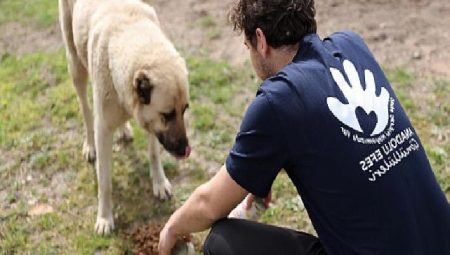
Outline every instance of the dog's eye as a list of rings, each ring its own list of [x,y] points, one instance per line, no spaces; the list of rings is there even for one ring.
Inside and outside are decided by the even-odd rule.
[[[169,122],[175,119],[176,115],[176,113],[174,109],[173,111],[172,111],[169,113],[161,113],[161,114],[163,117],[165,122]]]

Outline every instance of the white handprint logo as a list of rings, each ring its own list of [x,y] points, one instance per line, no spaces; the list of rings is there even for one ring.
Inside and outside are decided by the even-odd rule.
[[[373,73],[369,70],[366,69],[364,73],[366,86],[365,91],[362,86],[356,69],[352,62],[348,60],[344,60],[343,64],[345,72],[351,85],[348,84],[343,75],[338,69],[330,68],[331,73],[333,78],[348,101],[348,104],[344,104],[336,98],[332,97],[327,97],[327,104],[330,110],[338,120],[357,131],[362,132],[363,131],[356,115],[356,108],[361,107],[368,115],[373,111],[377,117],[377,122],[374,129],[370,135],[373,136],[381,133],[387,126],[389,119],[389,100],[390,96],[387,90],[383,87],[381,87],[381,92],[379,96],[376,95],[375,84]]]

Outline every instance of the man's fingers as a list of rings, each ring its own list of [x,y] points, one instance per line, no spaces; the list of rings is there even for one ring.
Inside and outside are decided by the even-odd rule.
[[[245,208],[243,209],[248,210],[250,209],[252,205],[254,200],[254,196],[253,194],[249,194],[245,199],[246,200],[245,203]]]
[[[265,207],[268,208],[270,203],[272,200],[272,191],[270,191],[267,197],[263,199]]]
[[[182,240],[186,242],[191,242],[192,238],[192,236],[190,233],[189,235],[184,236],[183,235]]]
[[[170,255],[170,253],[166,250],[159,246],[158,249],[159,255]]]
[[[160,233],[160,237],[158,245],[158,250],[160,255],[170,255],[173,247],[174,246],[177,239],[177,237],[170,234],[166,225],[162,230]]]
[[[254,197],[256,197],[252,194],[250,194],[245,198],[244,207],[245,210],[249,210],[251,208],[254,201]],[[267,209],[268,208],[270,203],[272,200],[272,191],[270,191],[267,197],[263,198],[264,205]]]

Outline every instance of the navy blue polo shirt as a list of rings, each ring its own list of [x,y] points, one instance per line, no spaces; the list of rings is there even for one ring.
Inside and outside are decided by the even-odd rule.
[[[300,42],[298,52],[293,61],[272,77],[264,81],[258,90],[256,97],[247,110],[234,145],[226,161],[226,166],[232,178],[249,192],[262,197],[267,195],[275,178],[280,170],[284,169],[297,188],[320,239],[328,254],[428,254],[450,254],[450,206],[435,177],[425,154],[423,146],[384,74],[366,45],[358,35],[350,32],[339,32],[322,40],[315,34],[306,35]]]

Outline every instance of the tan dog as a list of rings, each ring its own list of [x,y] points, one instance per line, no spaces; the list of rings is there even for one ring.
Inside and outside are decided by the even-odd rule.
[[[98,184],[98,210],[95,228],[98,234],[109,234],[114,228],[112,209],[112,191],[111,168],[113,133],[117,128],[121,129],[124,137],[129,139],[133,135],[128,121],[132,116],[148,133],[153,189],[154,195],[162,199],[171,195],[171,186],[163,171],[159,156],[159,141],[167,151],[179,158],[188,157],[190,152],[183,115],[188,105],[188,90],[187,69],[184,61],[160,29],[158,18],[153,8],[138,0],[59,0],[60,22],[67,55],[69,69],[79,100],[84,119],[86,134],[83,150],[86,159],[92,162],[96,159],[96,169]],[[86,92],[88,73],[90,74],[93,90],[93,116],[88,104]]]

